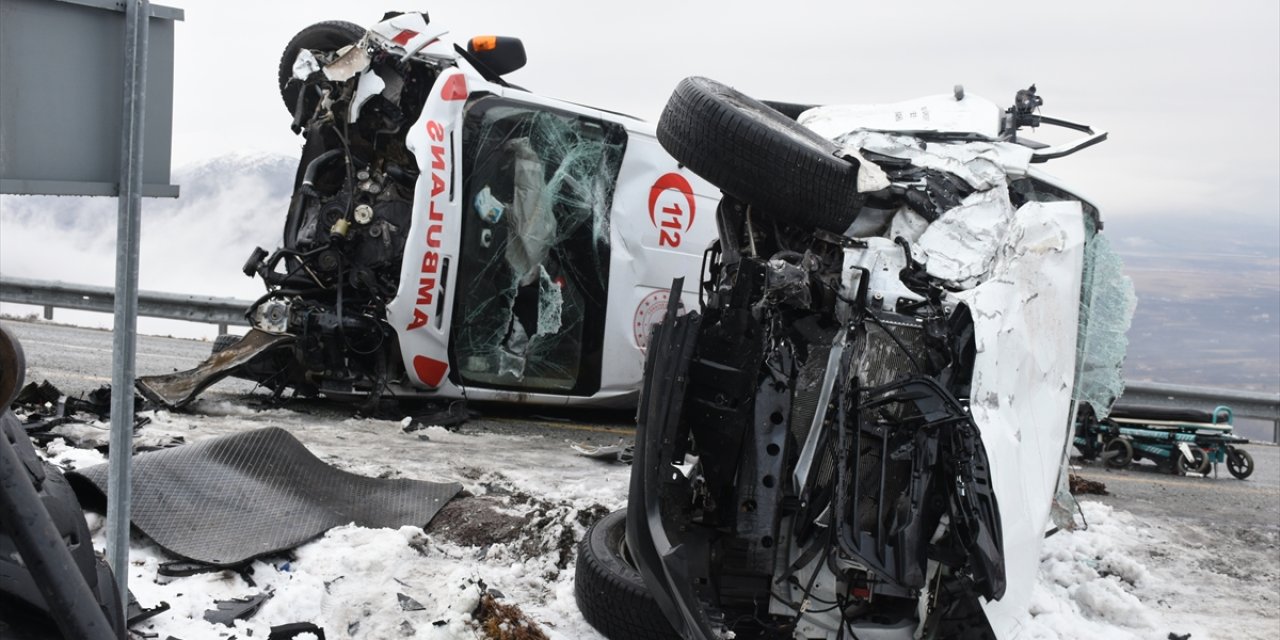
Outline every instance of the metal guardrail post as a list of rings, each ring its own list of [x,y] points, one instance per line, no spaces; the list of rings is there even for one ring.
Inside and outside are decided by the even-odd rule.
[[[116,272],[116,293],[114,303],[113,362],[106,554],[120,594],[121,616],[127,616],[129,557],[131,485],[130,471],[134,417],[134,382],[136,375],[136,335],[143,156],[144,122],[150,0],[125,0],[124,116],[121,150]]]

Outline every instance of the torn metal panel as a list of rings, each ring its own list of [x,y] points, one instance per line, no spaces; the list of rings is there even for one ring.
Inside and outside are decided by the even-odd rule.
[[[1078,308],[1085,235],[1083,212],[1079,202],[1033,203],[1022,205],[1012,223],[1009,243],[1000,249],[989,280],[956,296],[972,309],[976,342],[971,409],[990,460],[995,494],[999,496],[1005,545],[1008,588],[1004,599],[982,603],[1000,638],[1012,636],[1020,614],[1026,610],[1039,564],[1039,547],[1049,523],[1050,509],[1059,478],[1062,451],[1070,434],[1071,387],[1074,377]]]
[[[345,48],[334,61],[324,66],[322,70],[325,77],[330,80],[337,82],[342,82],[352,78],[368,69],[371,61],[367,48],[358,43]]]
[[[1007,184],[1009,176],[1018,177],[1026,174],[1031,158],[1032,150],[1017,144],[1002,142],[962,142],[943,144],[934,143],[926,144],[917,137],[863,130],[846,130],[850,132],[836,137],[836,141],[846,146],[894,158],[908,160],[916,167],[946,172],[960,178],[974,189],[984,190]]]
[[[200,441],[180,447],[136,455],[134,461],[132,523],[172,554],[213,565],[231,566],[262,555],[293,548],[336,526],[352,523],[366,528],[424,526],[462,487],[455,483],[434,483],[415,480],[367,478],[341,471],[321,461],[288,432],[278,428],[268,428]],[[106,485],[106,464],[69,473],[78,493],[97,493],[100,500]]]
[[[376,95],[381,95],[387,84],[374,69],[360,75],[348,114],[348,123],[355,123],[360,117],[361,109],[368,100]]]
[[[944,213],[923,232],[913,249],[916,259],[923,264],[930,275],[957,289],[968,289],[987,279],[996,262],[998,253],[1012,240],[1010,233],[1015,212],[1006,189],[992,189],[971,194],[959,206]]]
[[[234,373],[237,368],[248,363],[256,357],[272,350],[289,344],[294,341],[294,336],[285,334],[273,334],[252,328],[240,341],[213,355],[193,369],[176,373],[139,377],[136,382],[136,387],[141,394],[150,400],[172,408],[182,407],[194,400],[200,392],[220,380]]]

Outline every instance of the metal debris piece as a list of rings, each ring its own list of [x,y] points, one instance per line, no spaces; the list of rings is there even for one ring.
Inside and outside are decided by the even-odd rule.
[[[206,611],[203,616],[205,621],[216,624],[222,624],[226,626],[234,626],[234,620],[247,618],[254,614],[265,601],[272,597],[273,593],[269,591],[265,591],[259,594],[227,600],[215,601],[215,608]]]
[[[294,336],[274,334],[252,329],[240,341],[212,355],[194,369],[170,374],[141,377],[136,380],[136,388],[147,399],[171,408],[179,408],[190,403],[206,388],[228,376],[238,367],[247,363],[255,357],[272,349],[293,342]]]
[[[397,599],[402,610],[407,611],[416,611],[425,610],[425,606],[413,598],[403,593],[397,593]]]

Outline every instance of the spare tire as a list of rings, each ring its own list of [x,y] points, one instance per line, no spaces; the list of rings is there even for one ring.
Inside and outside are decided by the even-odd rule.
[[[220,334],[215,339],[211,348],[211,355],[216,354],[239,342],[242,338],[242,336],[233,334]]]
[[[292,114],[296,105],[299,90],[302,85],[298,82],[290,82],[293,77],[293,66],[301,49],[334,51],[358,41],[366,33],[366,29],[350,22],[342,21],[325,21],[308,26],[293,37],[284,49],[278,68],[278,79],[280,91],[287,110]]]
[[[858,161],[837,156],[838,146],[763,103],[715,81],[700,77],[690,77],[680,82],[668,102],[657,125],[657,139],[675,159],[728,194],[779,219],[840,233],[847,231],[861,208],[864,196],[857,192]]]
[[[611,640],[659,640],[678,637],[625,551],[625,509],[609,514],[589,528],[579,544],[575,575],[575,600],[584,618],[597,630]]]

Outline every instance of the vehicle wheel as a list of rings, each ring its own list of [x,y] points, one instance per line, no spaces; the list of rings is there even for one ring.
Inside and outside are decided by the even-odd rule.
[[[611,640],[636,640],[674,638],[678,637],[645,584],[639,572],[633,565],[625,549],[625,509],[609,514],[592,526],[579,544],[575,578],[575,600],[584,618],[596,629]]]
[[[1132,444],[1125,438],[1117,437],[1107,442],[1104,448],[1102,457],[1107,467],[1120,469],[1127,467],[1133,459],[1134,455]]]
[[[856,191],[858,162],[836,156],[838,145],[801,126],[778,111],[731,88],[706,78],[690,77],[680,82],[666,105],[657,126],[657,137],[664,148],[679,162],[734,197],[780,219],[841,233],[848,229],[861,208],[864,197]]]
[[[1243,480],[1249,477],[1252,473],[1254,469],[1254,462],[1250,454],[1244,450],[1232,447],[1228,449],[1226,462],[1227,468],[1231,475],[1238,479]]]
[[[1188,462],[1180,450],[1175,449],[1175,473],[1178,475],[1184,475],[1187,473],[1205,474],[1209,470],[1210,464],[1208,457],[1202,448],[1196,446],[1191,446],[1190,449],[1194,461]]]
[[[212,343],[211,354],[216,354],[235,344],[241,340],[242,336],[231,334],[219,334]]]
[[[300,84],[290,81],[293,77],[293,66],[299,52],[303,49],[334,51],[359,40],[367,32],[364,28],[351,22],[341,21],[325,21],[308,26],[293,37],[284,49],[278,68],[278,78],[281,94],[287,110],[292,114],[296,105]]]

